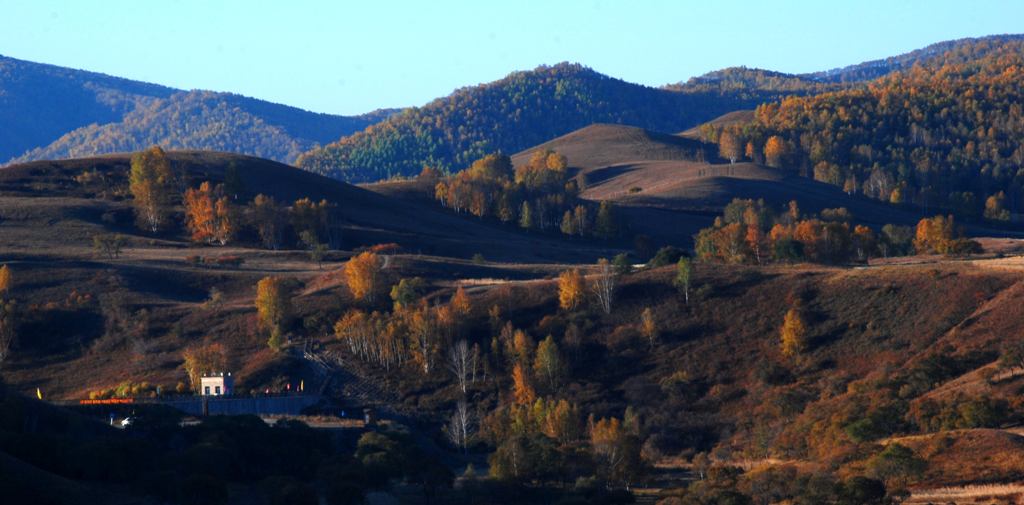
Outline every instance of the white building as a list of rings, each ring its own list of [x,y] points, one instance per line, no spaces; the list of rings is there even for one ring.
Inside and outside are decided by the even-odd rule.
[[[233,376],[229,373],[219,372],[221,373],[205,375],[201,379],[200,395],[204,396],[216,396],[231,395],[233,392]]]

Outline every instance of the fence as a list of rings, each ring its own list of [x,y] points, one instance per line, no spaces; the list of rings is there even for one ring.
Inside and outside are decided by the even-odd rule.
[[[53,403],[67,406],[86,405],[101,405],[156,404],[169,406],[190,415],[200,416],[204,414],[204,401],[206,405],[206,413],[210,415],[242,415],[246,414],[263,415],[299,415],[305,409],[320,402],[320,395],[284,395],[282,396],[222,396],[218,397],[184,396],[165,398],[122,398],[103,400],[58,401]]]

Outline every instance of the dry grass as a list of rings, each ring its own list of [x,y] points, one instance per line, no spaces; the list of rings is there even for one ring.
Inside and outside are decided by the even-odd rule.
[[[914,491],[909,499],[903,503],[909,504],[946,503],[964,504],[969,503],[974,504],[997,503],[1016,504],[1021,503],[1020,498],[1024,493],[1024,484],[1014,483],[1004,484],[970,485],[964,486],[934,488]]]

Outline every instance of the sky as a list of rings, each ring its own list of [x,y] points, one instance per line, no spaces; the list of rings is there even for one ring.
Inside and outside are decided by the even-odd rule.
[[[312,1],[210,0],[0,0],[0,55],[87,70],[180,88],[228,91],[319,112],[354,115],[379,108],[421,105],[461,87],[497,80],[511,72],[564,61],[577,62],[614,77],[651,86],[678,82],[716,69],[740,65],[794,73],[823,70],[899,54],[944,40],[1024,31],[1024,0],[833,1],[549,0]]]

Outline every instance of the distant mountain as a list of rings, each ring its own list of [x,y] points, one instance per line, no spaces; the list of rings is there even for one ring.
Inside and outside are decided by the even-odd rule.
[[[203,91],[185,91],[95,73],[0,57],[0,162],[74,157],[140,149],[155,143],[170,148],[206,149],[238,152],[289,162],[301,152],[359,130],[387,116],[391,110],[353,117],[319,114],[234,94]]]
[[[948,53],[960,52],[960,56],[950,60],[946,60],[945,63],[963,63],[968,58],[979,58],[1009,42],[1024,40],[1024,34],[1008,34],[973,38],[967,38],[935,43],[920,49],[892,57],[804,75],[802,77],[833,83],[867,81],[898,71],[908,69],[919,63],[924,63],[935,58],[943,57]],[[959,50],[965,47],[970,47],[972,51],[965,53]]]
[[[362,182],[416,174],[426,165],[447,170],[459,170],[484,154],[495,151],[513,153],[594,123],[623,124],[661,131],[679,131],[733,110],[753,107],[762,100],[747,96],[696,91],[686,93],[637,85],[603,75],[581,65],[563,63],[514,73],[496,82],[461,89],[447,97],[436,100],[422,107],[408,109],[364,131],[302,155],[297,162],[302,168],[350,181]]]

